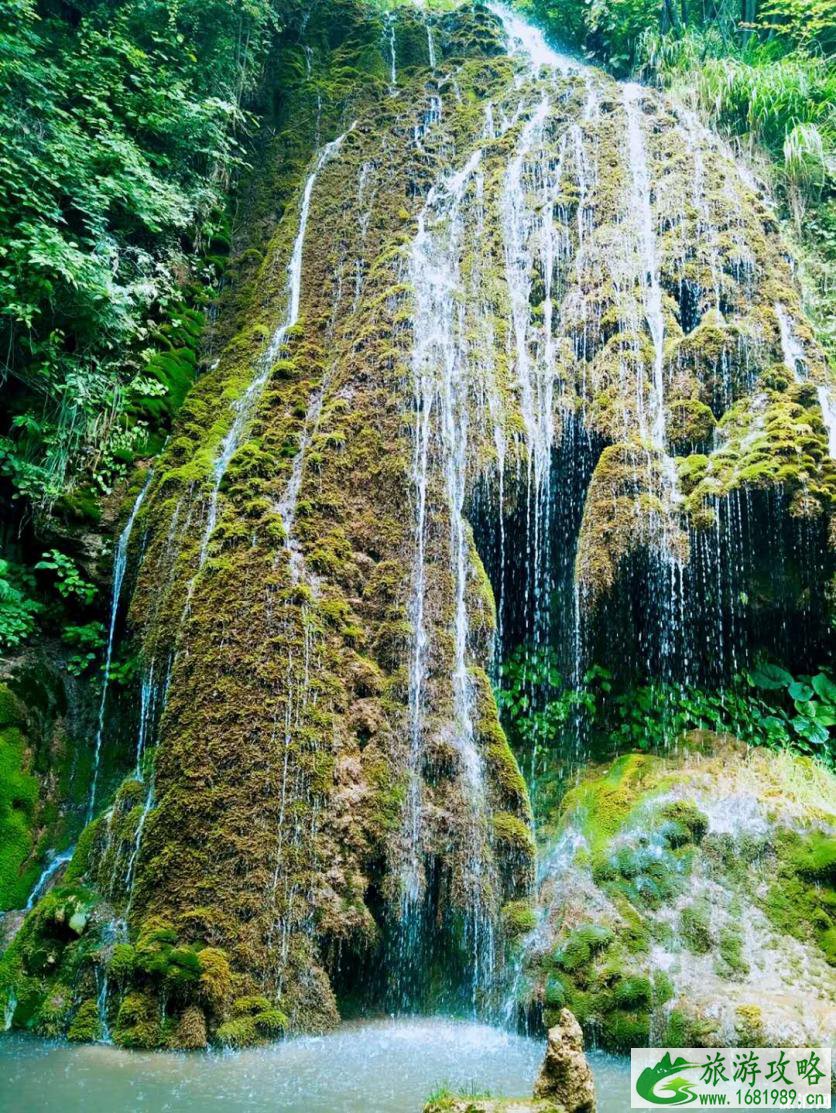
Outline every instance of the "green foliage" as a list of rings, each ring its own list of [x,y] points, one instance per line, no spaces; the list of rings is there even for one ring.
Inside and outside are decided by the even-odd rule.
[[[0,333],[9,422],[0,431],[0,469],[16,497],[50,508],[82,474],[106,491],[144,443],[154,422],[179,403],[195,368],[194,349],[203,317],[189,318],[181,297],[184,285],[215,278],[217,252],[223,250],[222,218],[228,182],[243,159],[238,137],[247,119],[241,103],[255,84],[266,46],[290,1],[252,0],[243,6],[190,0],[174,5],[164,0],[95,0],[80,7],[52,5],[32,0],[0,0],[0,176],[5,184],[0,203]],[[154,324],[167,321],[172,334],[167,337]]]
[[[0,649],[12,649],[27,639],[34,630],[37,616],[41,609],[41,604],[29,595],[35,588],[34,579],[25,567],[0,559]]]
[[[588,671],[580,689],[563,684],[551,651],[520,646],[503,666],[497,699],[510,740],[522,755],[555,749],[570,729],[590,739],[595,749],[661,751],[688,730],[705,729],[734,735],[750,744],[790,749],[817,757],[832,769],[836,763],[833,728],[836,724],[836,686],[828,672],[796,678],[779,666],[761,663],[726,688],[711,692],[693,686],[655,683],[615,691],[611,673],[597,665]]]
[[[770,714],[762,715],[759,722],[768,732],[770,740],[792,745],[803,752],[821,754],[832,767],[834,760],[833,729],[836,724],[836,685],[828,673],[822,671],[811,677],[806,675],[795,680],[787,671],[775,666],[759,665],[747,674],[748,683],[755,689],[765,689],[774,693],[781,692],[781,702],[769,708]]]
[[[42,560],[35,565],[36,570],[45,570],[54,572],[54,581],[57,592],[64,599],[76,599],[87,605],[92,603],[96,594],[96,587],[85,579],[74,560],[66,554],[53,549],[43,555]]]
[[[72,675],[79,676],[95,661],[99,650],[104,646],[106,640],[104,624],[95,621],[80,626],[68,625],[63,628],[62,636],[65,643],[76,648],[77,652],[68,659],[67,666],[68,670]]]

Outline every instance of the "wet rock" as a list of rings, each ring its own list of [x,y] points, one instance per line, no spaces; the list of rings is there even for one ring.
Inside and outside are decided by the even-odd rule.
[[[535,1098],[552,1100],[569,1113],[595,1113],[596,1103],[593,1077],[583,1049],[583,1036],[579,1023],[571,1012],[565,1008],[561,1010],[559,1023],[549,1030],[547,1052],[534,1091]]]
[[[595,1113],[596,1105],[593,1075],[584,1053],[582,1031],[574,1015],[567,1009],[562,1009],[558,1023],[548,1032],[548,1046],[532,1098],[478,1098],[441,1095],[427,1104],[423,1113]]]
[[[562,1008],[570,1008],[585,1031],[594,1030],[601,1046],[622,1053],[641,1046],[824,1046],[836,1034],[833,891],[835,851],[834,776],[815,762],[787,753],[748,748],[731,737],[693,731],[671,755],[626,754],[604,766],[591,768],[561,803],[538,899],[546,914],[522,944],[531,987],[520,1008],[543,1015],[546,1027],[559,1022]]]

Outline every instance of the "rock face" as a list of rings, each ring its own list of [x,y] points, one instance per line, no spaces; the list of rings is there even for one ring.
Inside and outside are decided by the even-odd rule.
[[[552,1100],[568,1113],[595,1113],[596,1105],[594,1082],[591,1069],[585,1057],[582,1031],[574,1015],[567,1009],[562,1009],[558,1024],[549,1029],[547,1052],[534,1089],[534,1098]]]
[[[635,1046],[828,1045],[836,1035],[834,925],[836,865],[836,778],[808,759],[762,750],[750,750],[734,740],[705,733],[689,736],[676,756],[628,754],[607,765],[592,768],[564,798],[542,869],[539,924],[523,942],[523,962],[531,982],[523,1007],[541,1013],[551,1025],[567,1004],[605,1047],[624,1052]]]

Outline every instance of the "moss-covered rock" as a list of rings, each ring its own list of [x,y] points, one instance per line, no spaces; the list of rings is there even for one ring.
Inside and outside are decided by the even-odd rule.
[[[833,885],[834,778],[824,768],[802,757],[746,748],[730,739],[703,735],[684,741],[678,756],[624,755],[608,766],[591,768],[564,799],[555,828],[554,870],[543,878],[539,900],[545,917],[522,943],[524,964],[532,985],[520,1007],[542,1013],[547,1026],[559,1008],[567,1005],[603,1045],[619,1051],[657,1040],[669,1046],[712,1046],[733,1032],[739,1044],[794,1045],[800,1040],[816,1043],[833,1039],[834,1017],[830,1004],[836,984],[831,947],[836,901]]]

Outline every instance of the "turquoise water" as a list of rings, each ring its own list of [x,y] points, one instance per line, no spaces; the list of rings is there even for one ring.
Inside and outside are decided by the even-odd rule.
[[[290,1039],[266,1048],[224,1053],[134,1053],[107,1046],[80,1046],[12,1034],[0,1038],[0,1110],[18,1113],[121,1113],[125,1111],[272,1111],[276,1113],[419,1113],[429,1093],[443,1086],[456,1090],[505,1096],[529,1094],[544,1054],[544,1042],[470,1022],[434,1018],[350,1022],[327,1036]],[[590,1056],[596,1076],[600,1113],[625,1113],[629,1108],[629,1063],[623,1059],[595,1052]]]

